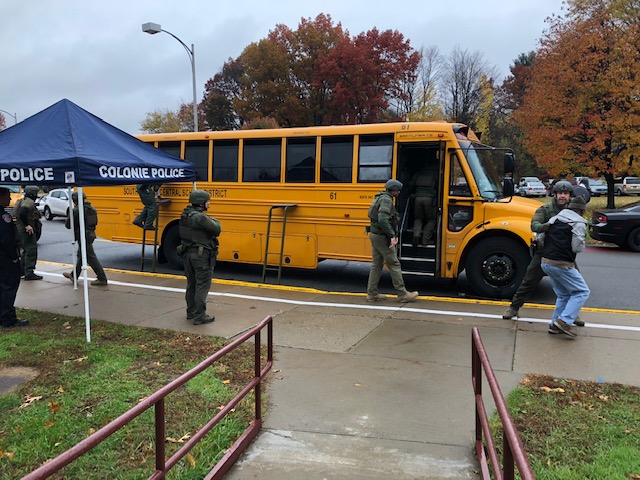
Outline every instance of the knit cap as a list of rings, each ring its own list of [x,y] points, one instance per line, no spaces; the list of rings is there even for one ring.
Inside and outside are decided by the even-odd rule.
[[[567,208],[572,209],[579,210],[583,212],[586,211],[586,203],[584,199],[580,196],[577,196],[572,198]]]

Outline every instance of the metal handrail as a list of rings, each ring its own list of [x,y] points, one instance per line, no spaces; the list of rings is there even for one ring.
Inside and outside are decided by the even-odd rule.
[[[155,406],[155,441],[156,445],[155,464],[156,469],[149,479],[163,479],[168,471],[175,465],[252,390],[254,390],[255,418],[247,429],[234,443],[206,477],[206,479],[221,479],[257,435],[262,425],[261,400],[261,381],[270,370],[273,363],[273,318],[268,316],[253,328],[193,368],[143,400],[135,406],[70,449],[25,476],[23,480],[45,479],[54,474],[96,446],[150,408]],[[165,417],[164,400],[168,395],[211,366],[218,360],[238,347],[254,336],[254,378],[204,426],[178,450],[169,458],[165,460]],[[261,368],[261,330],[267,326],[267,360],[265,366]]]
[[[482,342],[478,329],[475,326],[472,330],[472,382],[475,400],[475,448],[481,471],[481,478],[488,480],[492,479],[489,470],[491,464],[495,480],[513,480],[515,475],[514,460],[522,480],[536,480],[512,418],[510,414]],[[501,470],[493,437],[490,430],[488,417],[482,395],[483,370],[491,391],[496,408],[502,424],[503,434],[503,465]],[[483,437],[486,442],[486,451],[483,443]],[[487,462],[487,453],[490,458]]]

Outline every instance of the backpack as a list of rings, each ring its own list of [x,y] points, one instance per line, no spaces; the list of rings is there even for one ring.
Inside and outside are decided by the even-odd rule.
[[[85,212],[85,229],[91,229],[95,230],[95,228],[98,224],[98,217],[96,209],[93,206],[84,204]]]

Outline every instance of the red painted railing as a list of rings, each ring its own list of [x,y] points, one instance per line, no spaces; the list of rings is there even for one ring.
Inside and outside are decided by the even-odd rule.
[[[251,424],[229,449],[205,479],[221,479],[251,442],[257,435],[262,425],[261,404],[261,381],[271,369],[273,361],[273,319],[269,316],[249,331],[202,362],[192,369],[143,400],[137,405],[64,453],[46,463],[23,478],[23,480],[45,479],[61,470],[66,466],[96,446],[150,408],[155,408],[155,470],[149,479],[163,479],[168,471],[174,466],[250,392],[254,389],[255,405],[255,417]],[[165,460],[165,417],[164,400],[168,395],[211,366],[217,361],[252,337],[254,338],[254,378],[205,425],[177,451],[169,458]],[[267,360],[265,366],[261,368],[261,331],[267,326]]]
[[[476,453],[480,466],[482,479],[489,480],[513,480],[515,475],[514,462],[522,480],[536,480],[512,418],[509,412],[482,342],[478,329],[474,327],[472,331],[472,381],[475,399],[475,445]],[[489,423],[482,394],[483,370],[493,397],[503,428],[503,465],[501,469],[493,437],[490,430]],[[491,477],[489,469],[490,464],[495,477]],[[483,442],[483,438],[486,443],[486,450]]]

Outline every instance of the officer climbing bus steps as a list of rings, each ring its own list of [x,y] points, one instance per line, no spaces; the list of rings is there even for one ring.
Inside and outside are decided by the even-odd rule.
[[[157,264],[158,237],[159,207],[170,203],[172,199],[161,198],[159,194],[160,185],[143,185],[141,184],[136,186],[136,190],[139,194],[144,207],[142,211],[132,223],[137,226],[143,229],[141,257],[141,266],[140,270],[144,272],[145,255],[146,237],[147,231],[154,231],[154,243],[152,263],[152,272],[155,273]]]
[[[267,231],[265,238],[265,250],[262,277],[262,283],[265,282],[266,274],[267,270],[278,271],[277,284],[280,284],[281,278],[284,249],[287,216],[290,209],[294,209],[298,205],[294,204],[278,204],[270,207],[268,217]],[[271,229],[274,209],[279,209],[283,208],[282,221],[281,233],[272,234]],[[270,252],[269,250],[270,238],[276,238],[281,239],[279,252]],[[279,255],[278,266],[276,267],[269,267],[269,263],[268,261],[269,255],[275,255]]]
[[[147,231],[153,231],[154,235],[153,255],[152,262],[152,273],[156,273],[157,256],[158,240],[158,233],[157,222],[158,220],[156,216],[153,230],[147,228],[143,229],[142,245],[141,258],[141,272],[144,272],[145,257],[146,235]]]
[[[401,263],[402,269],[402,273],[408,275],[430,277],[434,278],[438,267],[437,262],[435,241],[427,245],[414,245],[413,240],[417,234],[410,228],[405,228],[409,218],[409,210],[413,202],[407,201],[404,209],[400,231],[407,232],[412,241],[408,242],[404,240],[404,234],[399,246],[399,252],[398,257]],[[438,238],[437,231],[433,237]]]

